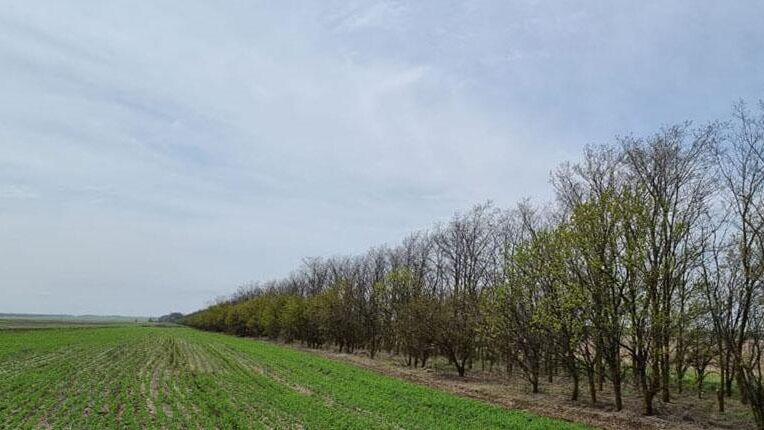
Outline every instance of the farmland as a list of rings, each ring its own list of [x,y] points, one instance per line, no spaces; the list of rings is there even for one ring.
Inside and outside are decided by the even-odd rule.
[[[49,315],[0,314],[0,330],[7,329],[71,328],[76,327],[94,327],[113,326],[144,323],[148,320],[144,318],[91,316]]]
[[[541,428],[579,429],[583,426],[504,409],[479,401],[456,396],[389,377],[345,363],[275,344],[182,328],[133,325],[23,330],[0,330],[0,379],[4,382],[0,397],[0,428],[377,428]]]

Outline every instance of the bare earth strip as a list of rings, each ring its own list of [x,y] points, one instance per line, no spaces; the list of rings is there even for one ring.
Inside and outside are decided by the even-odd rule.
[[[539,415],[575,422],[580,422],[597,428],[618,430],[637,429],[651,430],[656,429],[755,429],[748,408],[736,401],[727,401],[728,413],[722,416],[715,412],[715,393],[706,393],[704,400],[698,400],[693,393],[694,387],[686,387],[689,393],[676,400],[673,404],[661,405],[662,413],[649,417],[638,413],[640,406],[638,398],[626,399],[624,410],[617,412],[612,409],[607,384],[597,405],[591,405],[584,400],[573,402],[569,400],[570,386],[565,378],[560,378],[552,384],[546,384],[545,392],[538,394],[530,393],[527,382],[518,374],[510,378],[500,372],[475,371],[462,378],[449,369],[415,368],[406,367],[399,358],[382,355],[373,360],[364,354],[350,354],[296,347],[301,350],[310,352],[324,357],[347,362],[377,372],[458,395],[490,402],[511,409],[521,409]],[[586,399],[586,386],[582,385],[582,399]]]

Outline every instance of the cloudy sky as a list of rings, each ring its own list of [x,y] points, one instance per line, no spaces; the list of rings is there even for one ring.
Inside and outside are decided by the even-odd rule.
[[[701,122],[726,116],[733,100],[764,98],[764,3],[760,1],[643,1],[639,2],[455,1],[159,1],[9,1],[0,8],[0,312],[78,313],[156,315],[176,310],[188,312],[250,280],[284,276],[306,256],[356,253],[376,244],[389,243],[488,198],[505,207],[528,195],[540,201],[550,198],[549,172],[558,162],[576,158],[585,144],[606,142],[616,134],[643,133],[686,118]]]

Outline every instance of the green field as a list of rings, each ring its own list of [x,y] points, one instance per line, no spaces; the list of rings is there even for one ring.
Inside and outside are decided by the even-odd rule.
[[[583,426],[530,415],[524,412],[507,410],[485,403],[444,393],[297,350],[264,342],[197,331],[188,328],[126,326],[120,327],[0,330],[0,427],[5,428],[169,428],[229,429],[240,428],[408,428],[431,429],[460,428],[579,429]]]
[[[54,328],[72,328],[79,327],[83,328],[87,327],[92,328],[96,327],[119,326],[124,326],[125,322],[101,321],[76,321],[61,319],[38,319],[16,318],[0,318],[0,330],[9,329],[31,329]]]
[[[147,323],[149,318],[141,317],[109,316],[85,315],[45,315],[23,314],[10,314],[0,313],[0,330],[7,329],[57,328],[82,327],[89,327],[110,326],[140,324]]]

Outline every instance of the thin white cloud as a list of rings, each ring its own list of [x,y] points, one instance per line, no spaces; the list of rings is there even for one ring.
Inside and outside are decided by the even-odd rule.
[[[35,192],[27,187],[16,185],[6,185],[0,184],[0,199],[36,199],[40,196]]]
[[[558,161],[575,156],[583,144],[685,118],[710,118],[726,112],[730,101],[761,91],[764,34],[755,19],[756,1],[700,10],[687,2],[659,2],[642,6],[532,2],[402,2],[382,1],[280,2],[264,5],[247,2],[55,2],[6,4],[0,13],[0,221],[0,291],[6,311],[157,314],[176,309],[188,312],[245,281],[284,275],[305,256],[355,252],[391,240],[489,198],[506,205],[526,195],[549,197],[548,172]],[[48,291],[50,299],[40,300],[25,291]]]

